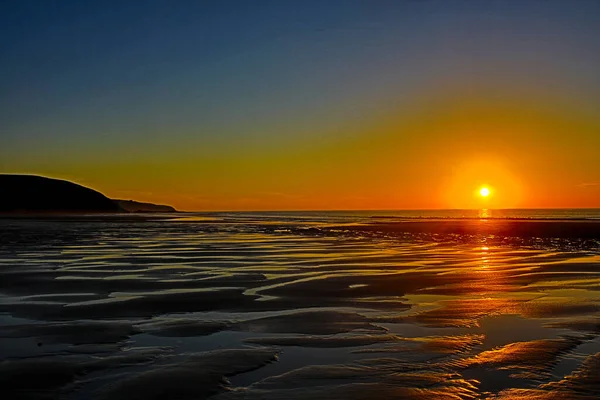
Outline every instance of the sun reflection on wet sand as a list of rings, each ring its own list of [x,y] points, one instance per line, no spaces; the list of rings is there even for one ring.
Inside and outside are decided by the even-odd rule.
[[[488,209],[480,209],[479,212],[479,218],[483,220],[487,219],[492,217],[492,211]]]

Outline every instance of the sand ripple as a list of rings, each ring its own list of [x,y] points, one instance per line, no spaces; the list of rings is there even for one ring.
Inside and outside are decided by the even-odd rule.
[[[0,384],[9,398],[122,399],[353,399],[376,398],[432,399],[586,399],[600,396],[599,380],[600,328],[600,257],[594,222],[587,225],[578,238],[575,224],[543,230],[546,225],[498,225],[493,235],[471,223],[463,233],[452,232],[461,225],[415,225],[408,229],[387,222],[342,226],[327,221],[225,216],[215,219],[130,219],[0,220]],[[508,228],[518,237],[502,236]]]

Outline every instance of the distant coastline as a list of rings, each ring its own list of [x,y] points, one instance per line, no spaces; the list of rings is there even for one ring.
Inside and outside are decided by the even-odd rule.
[[[0,196],[0,214],[5,215],[70,214],[102,213],[107,214],[132,213],[146,213],[159,212],[172,213],[177,211],[174,207],[167,205],[139,202],[134,200],[111,199],[96,190],[69,181],[34,175],[0,174],[0,187],[2,187],[2,196]]]
[[[128,212],[133,213],[141,213],[164,212],[170,213],[175,212],[179,212],[173,207],[168,205],[149,203],[130,200],[112,199],[119,207]]]

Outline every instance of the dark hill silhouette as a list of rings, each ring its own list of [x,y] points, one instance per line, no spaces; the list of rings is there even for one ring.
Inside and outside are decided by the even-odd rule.
[[[137,213],[142,212],[177,212],[177,210],[170,206],[158,204],[139,202],[132,200],[127,200],[113,199],[114,202],[121,208],[129,212]]]
[[[97,191],[68,181],[31,175],[0,174],[0,212],[6,213],[31,212],[39,213],[50,212],[104,212],[108,213],[123,212],[119,205]]]

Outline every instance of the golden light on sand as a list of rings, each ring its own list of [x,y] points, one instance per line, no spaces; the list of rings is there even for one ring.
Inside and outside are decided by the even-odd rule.
[[[488,197],[489,196],[491,192],[489,188],[487,187],[481,187],[479,191],[480,196],[484,197]]]

